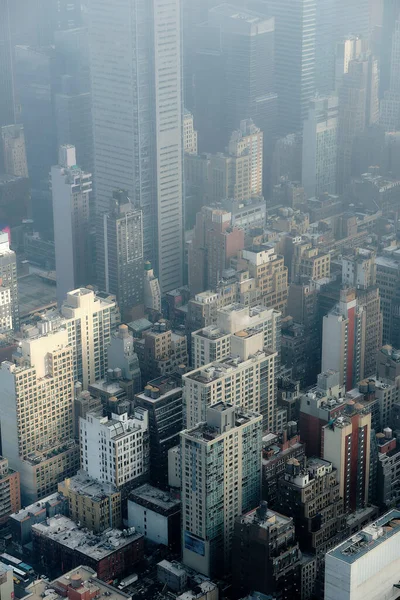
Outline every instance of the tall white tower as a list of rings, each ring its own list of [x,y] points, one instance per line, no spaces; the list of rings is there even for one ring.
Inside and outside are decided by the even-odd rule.
[[[151,261],[159,278],[163,292],[176,288],[182,284],[183,252],[183,239],[182,128],[181,13],[180,0],[89,0],[89,36],[91,63],[96,207],[98,212],[107,211],[113,190],[125,189],[133,201],[139,203],[143,211],[144,243],[144,258]]]

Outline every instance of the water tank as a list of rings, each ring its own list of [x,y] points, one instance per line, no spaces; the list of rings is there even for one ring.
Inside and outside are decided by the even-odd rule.
[[[391,428],[387,427],[385,428],[384,428],[383,432],[385,436],[385,438],[389,440],[393,438],[393,432]]]
[[[363,380],[359,385],[359,392],[363,394],[369,393],[368,392],[368,385],[367,381]]]
[[[81,576],[77,573],[71,576],[71,585],[74,589],[78,589],[82,584],[82,580]]]
[[[107,381],[111,381],[113,379],[114,373],[113,369],[109,368],[108,370],[107,368]]]
[[[147,397],[151,397],[152,386],[148,385],[146,385],[144,389],[144,392]]]
[[[121,379],[122,377],[122,370],[119,368],[115,368],[114,371],[114,378],[117,379]]]
[[[368,385],[368,392],[375,392],[375,381],[373,380],[369,380]]]
[[[151,397],[152,399],[156,399],[159,398],[160,394],[160,392],[159,388],[155,387],[152,387],[151,390]]]

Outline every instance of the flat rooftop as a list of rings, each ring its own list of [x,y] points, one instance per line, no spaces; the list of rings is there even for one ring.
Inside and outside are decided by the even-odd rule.
[[[274,511],[267,509],[264,514],[259,510],[263,507],[260,507],[249,512],[244,515],[242,515],[239,519],[242,524],[249,524],[247,525],[255,524],[264,529],[269,529],[273,527],[279,527],[292,526],[293,522],[292,518],[283,515]]]
[[[30,274],[18,278],[18,289],[19,303],[20,319],[27,317],[33,313],[52,307],[56,306],[56,283],[41,277],[37,274]]]
[[[219,379],[231,372],[239,368],[242,364],[251,362],[258,358],[270,355],[271,354],[276,354],[267,350],[260,350],[249,356],[250,357],[246,360],[241,359],[243,358],[230,356],[224,359],[209,364],[204,367],[197,369],[186,374],[184,378],[189,379],[206,384]]]
[[[180,505],[180,500],[176,499],[169,493],[146,483],[143,485],[133,490],[130,495],[131,500],[139,504],[154,505],[155,510],[162,509],[165,511],[169,511],[174,508],[179,509]]]
[[[185,430],[185,433],[188,437],[193,438],[206,443],[212,441],[222,435],[222,434],[218,428],[208,424],[207,422],[203,422],[188,430]],[[260,417],[259,413],[248,411],[236,406],[235,415],[235,425],[231,430],[246,424],[256,417]],[[221,403],[215,404],[211,407],[215,410],[221,411],[225,410],[226,406],[222,401]]]
[[[117,488],[113,484],[104,482],[104,483],[99,482],[96,480],[91,478],[85,471],[81,470],[73,477],[69,479],[69,488],[74,492],[83,496],[87,496],[91,498],[95,501],[99,501],[107,496],[114,494],[118,492]]]
[[[352,564],[371,551],[383,544],[387,539],[400,534],[400,510],[392,510],[387,513],[335,548],[327,553],[339,560]]]
[[[41,535],[50,539],[71,550],[75,550],[86,556],[98,561],[112,554],[120,548],[128,545],[138,540],[144,536],[138,533],[128,534],[116,529],[109,529],[99,536],[93,533],[84,528],[79,528],[75,522],[64,516],[58,515],[54,517],[49,518],[44,522],[32,526],[32,533]]]
[[[90,568],[86,566],[79,566],[60,577],[50,583],[39,579],[30,584],[26,589],[30,594],[24,598],[31,600],[43,600],[44,597],[50,600],[64,600],[69,597],[68,593],[68,589],[74,579],[80,581],[80,587],[74,589],[81,597],[100,598],[107,598],[107,600],[126,600],[131,598],[131,596],[102,581],[98,580],[94,571]]]
[[[41,512],[45,510],[47,505],[53,506],[62,500],[62,497],[60,493],[57,492],[44,498],[22,509],[17,513],[13,514],[9,517],[17,521],[23,521],[28,518],[32,515],[36,515]]]

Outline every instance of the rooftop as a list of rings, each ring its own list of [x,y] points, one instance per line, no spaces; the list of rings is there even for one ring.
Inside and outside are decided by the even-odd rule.
[[[240,523],[248,525],[255,524],[264,529],[278,528],[283,527],[293,526],[293,522],[292,518],[283,515],[267,508],[266,505],[261,504],[261,506],[239,517]]]
[[[86,566],[79,566],[50,583],[46,582],[40,578],[27,587],[29,595],[24,597],[28,600],[43,600],[44,597],[49,600],[62,600],[69,597],[68,590],[73,582],[80,586],[74,588],[74,599],[77,593],[82,597],[97,598],[107,598],[107,600],[123,600],[130,599],[130,596],[118,590],[114,587],[97,579],[96,574],[92,569]]]
[[[23,318],[28,316],[38,311],[43,310],[56,305],[56,288],[55,281],[53,282],[46,278],[44,278],[37,274],[30,274],[18,278],[18,292],[20,312],[20,317]]]
[[[207,443],[213,441],[225,433],[221,432],[219,428],[213,426],[206,422],[198,424],[191,429],[183,431],[187,437],[196,439],[202,442]],[[247,424],[255,418],[259,417],[261,420],[261,416],[257,412],[247,411],[239,407],[235,407],[235,420],[234,427],[240,427]],[[228,406],[223,402],[220,402],[209,407],[216,411],[223,412]]]
[[[80,470],[76,475],[68,480],[69,488],[76,493],[81,495],[90,497],[95,501],[99,501],[107,496],[117,493],[118,491],[113,484],[104,482],[101,483],[96,480],[91,478],[84,470]]]
[[[32,515],[35,515],[45,510],[47,505],[51,506],[56,504],[62,500],[62,496],[57,492],[50,495],[22,509],[17,513],[12,514],[11,518],[17,521],[22,521],[28,518]]]
[[[395,535],[400,534],[400,510],[391,510],[380,518],[332,550],[327,553],[339,560],[352,564],[369,552],[380,546],[387,540]]]
[[[189,379],[206,384],[219,379],[231,372],[237,369],[244,364],[249,364],[274,353],[267,350],[262,351],[260,350],[249,356],[250,357],[246,360],[241,359],[243,358],[230,356],[220,360],[221,361],[216,361],[199,369],[190,372],[184,375],[184,378]]]
[[[75,522],[65,516],[57,515],[41,523],[32,525],[32,531],[33,535],[37,534],[49,538],[58,543],[72,550],[79,551],[82,555],[91,557],[94,560],[98,561],[115,552],[115,551],[136,541],[143,537],[141,534],[131,532],[132,529],[123,531],[115,529],[110,529],[101,534],[95,534],[84,528],[79,528]]]
[[[166,492],[146,483],[132,491],[130,495],[131,500],[139,504],[154,505],[155,510],[160,509],[165,511],[169,511],[172,509],[178,509],[180,506],[180,501],[167,492]]]

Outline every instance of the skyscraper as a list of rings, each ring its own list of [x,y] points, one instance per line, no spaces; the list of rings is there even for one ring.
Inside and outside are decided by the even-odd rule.
[[[22,125],[9,125],[7,126],[3,126],[0,130],[1,132],[5,173],[19,177],[28,178],[28,168],[26,154],[24,130]]]
[[[116,296],[123,320],[129,321],[142,315],[143,307],[143,234],[142,211],[134,205],[124,190],[114,191],[110,204],[109,212],[97,216],[97,254],[98,284],[101,289]]]
[[[182,106],[181,25],[180,0],[117,0],[111,4],[108,0],[89,0],[89,38],[91,62],[96,208],[99,213],[108,210],[110,196],[115,189],[125,189],[134,202],[138,202],[143,210],[144,256],[152,262],[164,292],[180,286],[182,282],[183,255]]]
[[[325,193],[334,194],[336,190],[336,168],[337,146],[338,112],[338,102],[335,96],[329,97],[318,97],[310,101],[308,116],[303,123],[303,150],[302,173],[302,184],[306,193],[307,197],[318,197]]]
[[[230,569],[231,550],[235,518],[257,507],[261,497],[261,441],[262,435],[261,416],[221,401],[208,408],[206,421],[181,433],[181,449],[182,481],[181,488],[182,508],[183,562],[188,566],[208,576],[220,575]]]
[[[316,10],[317,4],[316,0],[267,0],[266,5],[270,15],[275,17],[276,90],[279,98],[279,131],[281,135],[300,132],[302,128],[302,123],[308,112],[308,104],[315,92],[316,28]]]
[[[90,283],[90,270],[91,266],[89,244],[89,195],[91,191],[91,175],[81,170],[76,164],[75,146],[61,146],[59,150],[59,165],[51,167],[51,185],[53,206],[55,252],[57,275],[57,302],[60,307],[68,292],[80,286],[84,287]]]
[[[10,12],[10,0],[0,0],[0,79],[1,83],[0,106],[0,126],[9,125],[15,123],[14,87],[13,73],[12,52]]]

